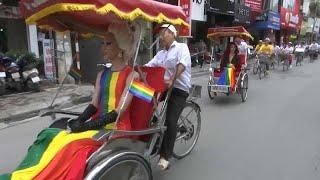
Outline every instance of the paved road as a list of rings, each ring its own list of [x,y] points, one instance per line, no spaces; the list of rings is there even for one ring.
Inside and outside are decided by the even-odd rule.
[[[195,83],[203,85],[203,97],[199,102],[202,108],[202,116],[203,124],[200,138],[196,148],[191,155],[182,160],[174,161],[169,171],[164,172],[154,169],[154,179],[159,180],[196,180],[273,180],[320,180],[320,112],[318,107],[320,86],[320,62],[311,63],[284,73],[280,71],[272,72],[271,77],[261,80],[254,76],[250,76],[250,87],[248,100],[245,104],[240,102],[240,97],[236,96],[227,97],[222,95],[214,102],[209,100],[206,90],[207,77],[203,76],[195,79]],[[37,118],[33,121],[0,130],[0,173],[12,170],[19,162],[23,156],[29,144],[31,144],[38,132],[50,122],[46,119]]]

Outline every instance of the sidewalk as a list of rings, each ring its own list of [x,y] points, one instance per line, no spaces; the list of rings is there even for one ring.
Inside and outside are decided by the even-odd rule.
[[[205,75],[209,74],[209,70],[210,66],[209,64],[204,63],[202,68],[198,67],[200,66],[192,67],[192,78],[194,78]]]
[[[39,115],[40,111],[46,109],[50,106],[53,99],[58,89],[57,85],[45,85],[41,87],[45,88],[42,92],[34,93],[30,92],[0,96],[0,122],[17,121]],[[63,88],[54,102],[53,106],[59,109],[71,107],[78,104],[89,102],[93,93],[94,88],[90,85],[76,85],[66,84]],[[198,77],[207,74],[209,71],[209,65],[205,64],[203,68],[197,67],[192,68],[192,77]]]
[[[59,87],[55,87],[53,88],[45,89],[45,90],[37,93],[25,92],[27,93],[13,94],[9,95],[0,97],[0,122],[11,121],[16,121],[32,117],[38,115],[40,111],[45,109],[49,107]],[[93,92],[93,86],[87,85],[80,85],[82,86],[74,85],[65,85],[57,97],[53,105],[55,107],[60,108],[65,108],[70,107],[74,105],[90,101],[91,100],[91,96]]]

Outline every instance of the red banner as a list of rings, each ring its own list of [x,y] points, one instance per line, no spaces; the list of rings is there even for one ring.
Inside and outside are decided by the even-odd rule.
[[[281,23],[281,27],[284,28],[297,29],[297,33],[300,30],[302,19],[301,15],[299,14],[300,0],[286,0],[288,1],[284,1],[283,6],[280,11],[281,19],[280,17]]]
[[[245,5],[250,7],[251,9],[251,11],[256,12],[261,12],[262,4],[262,0],[245,0]]]
[[[179,36],[190,37],[191,37],[191,4],[191,0],[180,0],[180,5],[182,8],[186,16],[186,22],[188,22],[190,26],[190,27],[186,27],[186,26],[181,27],[179,32]]]

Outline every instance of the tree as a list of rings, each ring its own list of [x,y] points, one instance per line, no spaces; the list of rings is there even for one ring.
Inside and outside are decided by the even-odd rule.
[[[314,0],[310,2],[309,7],[309,16],[313,18],[314,20],[314,22],[312,28],[312,33],[310,41],[315,40],[314,35],[314,30],[316,23],[316,18],[320,16],[320,0]]]

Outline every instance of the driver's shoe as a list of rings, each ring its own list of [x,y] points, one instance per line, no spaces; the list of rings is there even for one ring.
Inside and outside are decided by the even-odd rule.
[[[159,166],[161,170],[167,170],[169,166],[170,162],[163,158],[160,158],[159,163],[158,161],[158,166]]]

